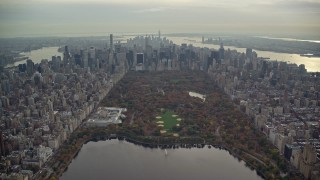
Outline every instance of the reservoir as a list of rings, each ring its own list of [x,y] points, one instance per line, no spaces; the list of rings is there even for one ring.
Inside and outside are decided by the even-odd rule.
[[[203,148],[192,148],[166,149],[166,150],[154,148],[155,149],[147,148],[124,141],[114,140],[109,140],[105,141],[91,142],[84,144],[76,158],[72,162],[65,173],[60,177],[62,180],[77,179],[99,179],[122,180],[132,179],[147,180],[181,179],[186,180],[193,180],[197,179],[206,180],[210,180],[214,179],[225,180],[239,179],[254,180],[262,179],[256,172],[245,166],[245,162],[241,161],[229,154],[228,151],[215,148],[209,148],[206,146]]]

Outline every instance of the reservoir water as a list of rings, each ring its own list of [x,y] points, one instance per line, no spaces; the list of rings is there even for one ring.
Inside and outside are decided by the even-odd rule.
[[[78,155],[69,166],[67,171],[59,178],[63,180],[76,179],[99,179],[122,180],[132,179],[147,180],[167,180],[171,179],[196,180],[194,179],[209,180],[215,179],[224,180],[234,180],[238,179],[255,180],[262,179],[256,172],[245,166],[245,163],[230,155],[228,151],[205,147],[203,148],[195,148],[187,149],[183,148],[175,149],[167,149],[167,156],[164,150],[147,148],[124,141],[114,140],[106,140],[108,141],[89,142],[82,147]]]

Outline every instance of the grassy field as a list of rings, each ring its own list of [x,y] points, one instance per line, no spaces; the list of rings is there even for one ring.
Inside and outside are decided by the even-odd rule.
[[[177,83],[175,84],[180,83],[186,81],[183,79],[172,79],[171,78],[170,83]]]
[[[159,121],[163,121],[164,122],[163,125],[165,126],[162,128],[168,132],[172,132],[172,127],[173,127],[180,123],[177,119],[179,118],[178,116],[173,113],[175,112],[170,111],[166,111],[165,113],[161,115],[161,119],[159,119]]]

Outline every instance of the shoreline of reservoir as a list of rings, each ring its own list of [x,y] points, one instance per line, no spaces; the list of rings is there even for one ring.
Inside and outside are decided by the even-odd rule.
[[[83,141],[83,144],[79,146],[78,150],[74,153],[72,157],[68,162],[68,166],[67,166],[62,169],[60,169],[61,175],[60,173],[58,177],[62,177],[64,173],[66,173],[67,169],[69,169],[70,164],[75,160],[81,151],[83,147],[83,146],[90,142],[108,142],[108,140],[117,139],[120,141],[125,141],[131,144],[132,144],[146,148],[157,150],[158,149],[164,150],[165,149],[173,149],[171,150],[178,149],[200,149],[204,148],[209,149],[224,150],[228,152],[230,156],[231,156],[236,159],[240,162],[243,161],[245,164],[246,168],[248,168],[255,171],[258,176],[262,178],[266,178],[265,177],[262,171],[258,170],[256,166],[252,163],[251,164],[252,158],[251,161],[248,157],[242,156],[240,154],[244,155],[248,153],[246,152],[241,154],[237,153],[238,150],[230,148],[223,143],[185,143],[187,144],[176,142],[178,143],[170,144],[172,143],[166,144],[160,144],[154,143],[144,142],[127,137],[123,137],[112,134],[104,137],[94,138]]]

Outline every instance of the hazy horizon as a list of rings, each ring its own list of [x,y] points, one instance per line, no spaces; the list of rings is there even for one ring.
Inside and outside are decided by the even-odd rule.
[[[123,33],[128,32],[133,33],[156,32],[160,30],[164,33],[215,33],[219,32],[230,33],[282,34],[304,34],[318,36],[320,31],[320,1],[316,0],[270,0],[266,1],[256,0],[244,0],[240,2],[233,0],[220,0],[216,1],[202,0],[164,0],[160,1],[144,0],[93,0],[89,1],[81,0],[2,0],[0,3],[0,37],[52,36],[70,34],[104,34],[112,32],[116,32]]]

